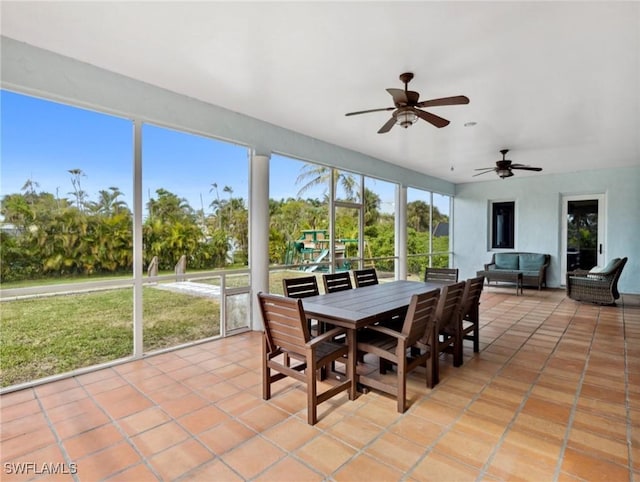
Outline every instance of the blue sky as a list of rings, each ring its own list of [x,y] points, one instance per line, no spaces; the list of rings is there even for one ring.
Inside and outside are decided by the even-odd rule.
[[[71,169],[81,169],[85,175],[80,178],[82,188],[90,199],[96,199],[98,191],[116,187],[123,192],[125,202],[131,207],[132,189],[133,126],[130,120],[56,103],[2,90],[0,94],[1,163],[0,195],[18,193],[28,178],[38,184],[37,191],[46,191],[58,196],[72,198]],[[232,188],[234,197],[248,198],[248,161],[246,147],[146,124],[143,128],[143,203],[161,187],[187,199],[193,208],[210,211],[209,205],[216,197],[210,190],[213,183],[217,183],[221,199],[229,195],[222,192],[225,185]],[[301,185],[295,182],[304,163],[274,155],[271,161],[270,197],[277,199],[295,197]],[[366,186],[381,195],[383,211],[390,211],[393,205],[394,189],[391,183],[367,179]],[[322,197],[323,190],[319,188],[305,193],[304,197]],[[420,195],[419,191],[409,189],[409,202]]]

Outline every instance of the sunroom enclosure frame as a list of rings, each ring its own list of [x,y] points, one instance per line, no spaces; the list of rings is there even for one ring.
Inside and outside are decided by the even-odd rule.
[[[455,191],[453,184],[394,165],[269,124],[98,68],[91,65],[2,37],[2,89],[132,120],[133,126],[133,178],[134,182],[133,209],[134,263],[132,280],[96,282],[105,286],[129,286],[133,288],[134,305],[133,318],[133,356],[37,380],[38,384],[57,378],[81,373],[145,356],[142,323],[142,287],[150,278],[145,278],[142,254],[142,126],[146,123],[246,146],[249,150],[249,271],[251,300],[259,290],[268,290],[270,269],[268,253],[269,221],[269,161],[272,153],[319,164],[396,184],[395,207],[395,278],[407,278],[406,218],[407,187],[412,187],[430,194],[433,203],[433,191],[449,197],[450,217],[454,216],[452,198]],[[262,329],[257,310],[253,308],[249,329]],[[8,298],[29,292],[31,288],[5,291]],[[224,276],[238,272],[214,271],[198,275]],[[452,235],[449,241],[449,263],[453,262]],[[179,348],[185,345],[179,345],[152,353]],[[24,388],[22,383],[9,388]],[[361,243],[359,257],[364,256]],[[172,278],[165,275],[158,280]],[[49,293],[56,288],[45,288]],[[419,254],[428,257],[429,252]]]

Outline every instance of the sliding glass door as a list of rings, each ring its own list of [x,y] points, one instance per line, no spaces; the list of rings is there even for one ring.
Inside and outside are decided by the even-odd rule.
[[[563,208],[562,227],[563,235],[562,278],[564,283],[566,271],[572,271],[577,269],[588,270],[596,266],[602,266],[606,263],[605,256],[606,247],[604,239],[605,213],[605,198],[604,194],[563,196]]]

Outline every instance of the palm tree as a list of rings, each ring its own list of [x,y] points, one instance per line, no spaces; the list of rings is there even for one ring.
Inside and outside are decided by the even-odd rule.
[[[2,198],[0,213],[4,218],[4,222],[12,223],[17,228],[23,231],[27,229],[30,224],[34,221],[35,217],[34,209],[28,202],[25,195],[19,194],[8,194]]]
[[[149,211],[150,217],[157,217],[163,220],[169,221],[187,218],[192,219],[193,217],[193,209],[185,198],[180,198],[175,194],[168,191],[162,188],[155,190],[158,197],[157,199],[150,198],[147,205]]]
[[[232,196],[233,194],[233,189],[229,186],[225,186],[222,191],[229,194],[229,200],[227,204],[228,208],[228,228],[232,228],[231,227],[233,208],[233,202],[234,200]]]
[[[211,202],[209,206],[213,208],[216,213],[220,210],[221,206],[221,202],[218,190],[218,186],[215,182],[210,185],[212,186],[209,192],[215,192],[216,198]],[[221,229],[221,218],[218,216],[216,216],[218,221],[218,228]]]
[[[74,168],[67,171],[72,175],[71,182],[75,192],[68,193],[74,195],[76,199],[76,205],[79,210],[83,212],[86,196],[87,198],[87,193],[82,190],[80,178],[82,177],[86,177],[86,175],[82,170],[78,168]]]
[[[35,181],[30,177],[24,184],[21,189],[24,193],[25,198],[29,204],[33,204],[35,200],[36,196],[36,189],[40,186],[38,182]]]
[[[380,216],[379,207],[380,209],[381,200],[379,195],[371,190],[365,187],[364,196],[364,209],[365,225],[368,226],[374,225],[379,220]]]
[[[100,190],[98,193],[98,202],[89,202],[89,206],[92,211],[100,214],[107,215],[117,214],[122,210],[126,208],[126,203],[123,201],[118,199],[123,193],[116,187],[109,187],[109,190]]]
[[[335,172],[334,181],[335,179],[334,192],[338,184],[344,189],[346,196],[348,200],[353,200],[358,197],[354,194],[354,189],[358,186],[358,182],[356,178],[353,174],[346,173],[336,169],[314,164],[304,164],[299,175],[296,180],[296,184],[309,179],[298,191],[297,196],[300,197],[306,192],[312,188],[318,186],[325,186],[324,192],[326,193],[332,176],[332,172]]]

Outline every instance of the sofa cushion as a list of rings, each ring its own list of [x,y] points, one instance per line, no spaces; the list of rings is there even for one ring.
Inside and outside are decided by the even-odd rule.
[[[518,254],[510,253],[496,253],[494,258],[496,267],[496,269],[502,269],[515,270],[519,269]]]
[[[526,271],[538,271],[543,265],[545,261],[545,255],[537,253],[523,253],[519,255],[519,269]]]

